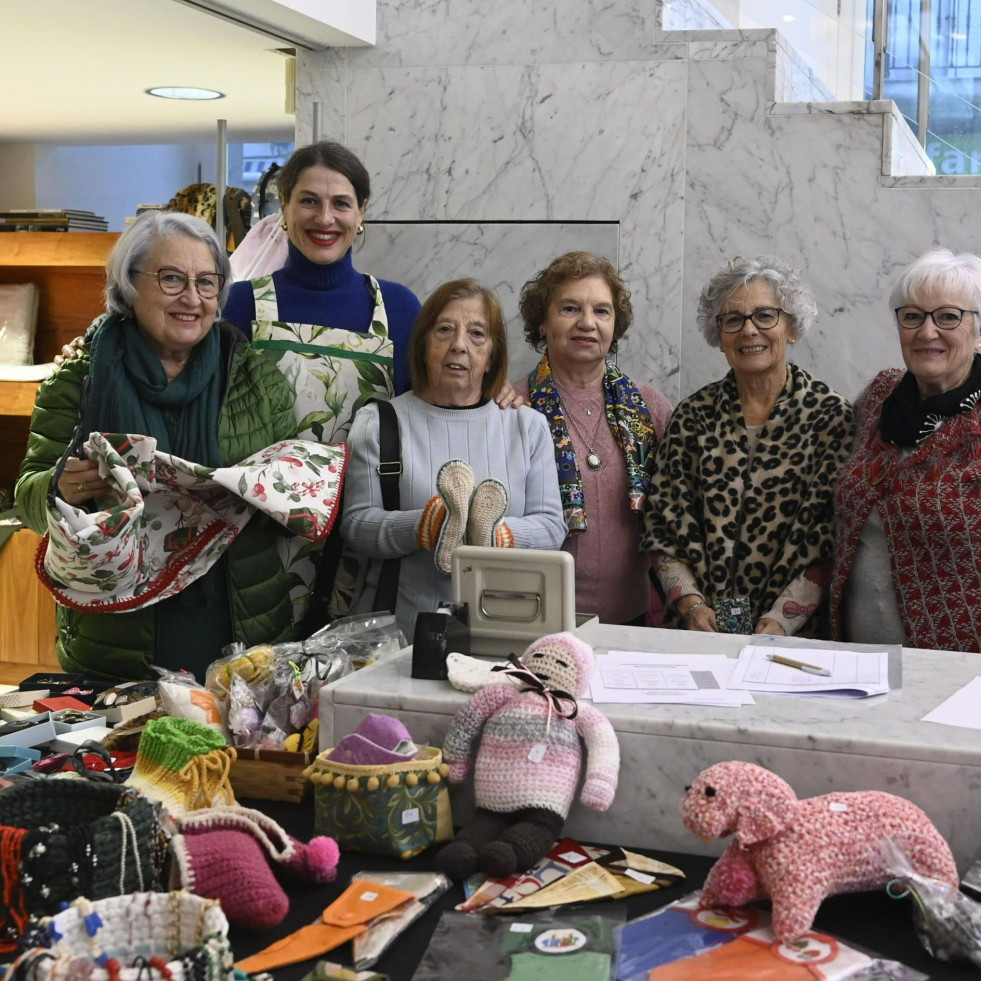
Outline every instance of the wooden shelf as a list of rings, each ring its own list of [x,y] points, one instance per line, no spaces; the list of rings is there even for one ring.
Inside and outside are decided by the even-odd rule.
[[[33,282],[39,289],[38,323],[34,349],[35,362],[48,362],[73,338],[83,334],[93,320],[104,310],[105,261],[119,235],[113,233],[5,232],[0,233],[0,284]],[[26,675],[23,665],[55,665],[55,608],[53,599],[41,586],[34,572],[34,552],[38,541],[33,532],[19,531],[0,553],[0,662],[12,662],[10,670]],[[31,415],[39,382],[0,381],[0,481],[12,486],[25,453]]]
[[[104,270],[106,258],[110,249],[119,236],[115,233],[51,232],[0,232],[0,266],[27,266],[94,267],[100,271]]]
[[[117,233],[0,232],[0,284],[33,282],[39,289],[38,326],[33,356],[37,362],[49,362],[66,343],[85,332],[92,320],[104,310],[105,264],[108,254],[118,237]]]
[[[36,394],[41,382],[37,381],[25,382],[0,380],[0,416],[30,416],[33,410]]]

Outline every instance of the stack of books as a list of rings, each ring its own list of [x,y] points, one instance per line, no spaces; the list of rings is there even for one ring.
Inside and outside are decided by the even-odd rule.
[[[136,211],[135,215],[125,217],[125,224],[127,227],[136,221],[139,216],[148,211],[162,211],[167,210],[167,205],[160,203],[144,203],[138,205]]]
[[[108,230],[108,223],[106,219],[90,211],[67,209],[12,209],[8,211],[0,211],[0,231],[59,231],[104,232]]]

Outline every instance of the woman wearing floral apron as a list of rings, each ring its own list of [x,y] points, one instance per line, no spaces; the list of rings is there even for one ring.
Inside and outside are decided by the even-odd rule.
[[[368,398],[398,395],[409,387],[407,350],[412,326],[421,306],[416,296],[404,286],[358,273],[352,265],[351,248],[364,229],[363,221],[370,194],[370,182],[366,169],[354,154],[338,143],[324,142],[297,149],[277,175],[283,222],[290,243],[286,265],[271,275],[233,285],[222,315],[252,338],[254,346],[275,360],[296,393],[295,411],[301,438],[332,442],[345,441],[354,413]],[[294,578],[294,614],[300,616],[314,571],[308,548],[283,541],[293,554],[284,555],[284,561]],[[338,588],[356,589],[356,573],[346,560],[338,572]]]

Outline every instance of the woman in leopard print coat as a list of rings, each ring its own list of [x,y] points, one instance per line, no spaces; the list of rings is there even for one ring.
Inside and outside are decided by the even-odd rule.
[[[773,256],[733,260],[710,281],[699,298],[698,323],[710,344],[721,348],[732,370],[687,398],[677,407],[658,450],[646,515],[645,547],[654,553],[655,565],[668,602],[666,624],[707,631],[795,634],[813,617],[827,590],[832,549],[832,498],[835,482],[850,450],[853,412],[846,400],[785,358],[787,344],[794,344],[817,316],[815,300],[790,267]]]

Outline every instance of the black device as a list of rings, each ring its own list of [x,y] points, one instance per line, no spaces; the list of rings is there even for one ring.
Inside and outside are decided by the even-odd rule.
[[[438,612],[422,612],[417,614],[413,638],[411,678],[432,680],[446,680],[448,675],[446,660],[448,653],[455,652],[470,655],[470,634],[468,608],[467,603],[459,604],[445,604]]]

